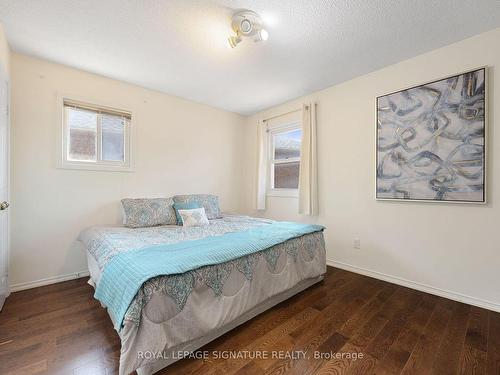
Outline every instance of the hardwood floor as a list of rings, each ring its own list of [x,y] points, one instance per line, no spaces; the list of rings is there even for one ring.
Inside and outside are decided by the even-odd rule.
[[[184,359],[165,369],[161,374],[418,374],[500,374],[500,314],[330,267],[325,281],[284,302],[207,345],[202,350],[221,353],[246,353],[247,357],[226,360],[210,357],[206,359]],[[105,311],[93,297],[93,291],[84,278],[15,293],[8,298],[0,317],[0,374],[117,374],[120,342]],[[266,354],[269,358],[253,359],[257,352]],[[293,351],[295,358],[285,357],[286,351]],[[331,352],[338,353],[336,357],[326,358]],[[322,354],[323,358],[313,358]]]

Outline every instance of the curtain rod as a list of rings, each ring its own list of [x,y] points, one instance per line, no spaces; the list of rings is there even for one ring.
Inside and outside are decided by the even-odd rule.
[[[272,116],[268,118],[263,119],[262,121],[266,122],[273,119],[287,115],[292,113],[297,112],[302,110],[302,108],[298,108],[284,113]],[[304,107],[307,109],[310,107],[307,105]]]

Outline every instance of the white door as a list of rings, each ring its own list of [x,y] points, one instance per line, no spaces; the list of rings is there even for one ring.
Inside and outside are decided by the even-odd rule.
[[[9,203],[9,110],[9,85],[7,79],[7,75],[3,67],[0,64],[0,311],[6,298],[9,294],[8,272],[9,238],[9,216],[8,211]]]

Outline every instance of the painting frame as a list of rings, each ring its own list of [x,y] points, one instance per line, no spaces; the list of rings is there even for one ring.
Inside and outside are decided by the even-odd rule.
[[[489,79],[488,66],[480,66],[475,68],[456,73],[443,77],[435,79],[419,84],[412,85],[407,87],[396,90],[377,96],[375,100],[375,115],[376,119],[375,126],[375,171],[374,175],[375,183],[375,200],[383,202],[396,202],[446,204],[486,205],[488,202],[488,172],[489,168],[488,161],[489,136],[488,138],[489,118],[489,108],[488,104],[489,92]],[[453,78],[483,70],[484,76],[484,111],[483,126],[482,179],[482,200],[446,199],[432,199],[410,198],[384,197],[379,197],[379,177],[378,173],[379,163],[379,102],[382,98],[420,87],[430,85]]]

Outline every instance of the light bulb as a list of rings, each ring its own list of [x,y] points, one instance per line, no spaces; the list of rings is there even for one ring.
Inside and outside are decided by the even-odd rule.
[[[267,41],[269,38],[269,34],[267,30],[263,29],[261,29],[260,32],[260,39],[263,41]]]
[[[237,44],[241,42],[241,37],[239,36],[231,36],[228,38],[228,42],[231,48],[235,48],[237,45]]]

